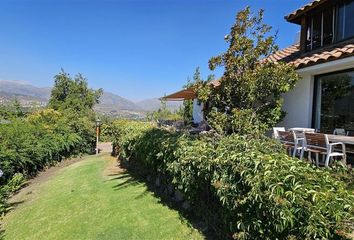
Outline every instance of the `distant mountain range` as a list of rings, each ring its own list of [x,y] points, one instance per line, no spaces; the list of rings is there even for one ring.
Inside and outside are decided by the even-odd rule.
[[[136,118],[144,117],[146,113],[157,110],[160,106],[160,102],[158,98],[148,99],[142,101],[134,102],[112,93],[104,91],[99,104],[95,106],[95,110],[100,113],[113,116],[131,117]],[[45,106],[50,98],[51,88],[47,87],[37,87],[24,82],[14,81],[0,80],[0,103],[6,103],[16,99],[20,101],[21,105],[26,107],[33,106]],[[180,102],[167,102],[167,108],[173,111],[179,108],[181,104]]]
[[[147,99],[140,101],[134,103],[139,107],[139,108],[144,110],[145,111],[149,112],[158,110],[161,106],[161,101],[157,98],[153,98],[151,99]],[[166,106],[169,110],[174,111],[175,111],[181,106],[182,102],[176,101],[170,101],[166,103]]]

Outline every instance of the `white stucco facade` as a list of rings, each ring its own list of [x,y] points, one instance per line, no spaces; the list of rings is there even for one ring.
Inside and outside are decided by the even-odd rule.
[[[301,80],[297,84],[294,89],[284,95],[284,100],[283,109],[287,114],[284,120],[278,125],[286,128],[297,127],[311,127],[312,115],[313,94],[314,76],[307,74],[305,75],[301,75]]]
[[[196,99],[194,99],[193,102],[193,122],[197,124],[198,124],[203,121],[203,103],[200,102]]]
[[[314,80],[316,75],[318,75],[354,68],[354,57],[351,57],[342,59],[328,62],[297,70],[301,78],[297,84],[294,89],[284,95],[284,99],[283,110],[287,112],[285,119],[277,125],[286,127],[284,128],[299,127],[312,127],[312,119],[314,88]]]

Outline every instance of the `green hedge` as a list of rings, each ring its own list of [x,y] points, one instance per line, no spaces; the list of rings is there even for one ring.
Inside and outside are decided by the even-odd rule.
[[[61,160],[66,157],[86,151],[90,151],[90,146],[94,141],[94,132],[90,135],[85,131],[78,132],[63,114],[51,109],[45,109],[29,115],[26,119],[15,118],[0,124],[0,168],[4,174],[0,179],[0,213],[3,213],[7,206],[6,200],[10,193],[18,188],[24,182],[18,180],[36,175],[40,170]],[[76,126],[82,125],[83,119],[77,119]],[[92,122],[92,131],[94,131],[94,126]]]
[[[236,239],[340,239],[345,238],[346,234],[353,231],[354,215],[354,193],[347,190],[345,183],[332,177],[329,170],[318,169],[297,159],[293,159],[287,156],[280,145],[268,138],[252,139],[245,136],[234,135],[220,138],[210,137],[194,137],[178,133],[174,133],[156,128],[148,123],[117,121],[112,127],[116,139],[114,143],[116,149],[121,157],[145,169],[146,173],[155,176],[163,176],[182,192],[199,215],[205,218],[214,229],[222,236],[227,235]]]

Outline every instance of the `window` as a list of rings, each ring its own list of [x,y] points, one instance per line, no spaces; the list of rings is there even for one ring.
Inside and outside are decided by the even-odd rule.
[[[354,0],[350,0],[352,1],[347,1],[347,2],[338,6],[337,13],[337,18],[336,29],[337,27],[336,34],[336,41],[339,41],[347,39],[354,36]]]
[[[335,73],[316,77],[315,104],[314,115],[315,119],[314,123],[316,129],[320,129],[321,132],[328,133],[332,133],[335,128],[343,128],[347,130],[354,130],[354,70],[342,73]]]
[[[325,46],[333,43],[333,22],[334,10],[333,8],[329,8],[323,12],[323,36],[322,34],[323,40],[322,45]]]
[[[314,14],[306,20],[308,22],[306,50],[308,51],[316,49],[323,46],[328,45],[333,43],[333,8],[330,8],[320,12]]]
[[[312,49],[315,49],[322,46],[322,12],[315,14],[312,18]]]
[[[306,46],[306,50],[309,51],[341,41],[354,37],[354,0],[350,0],[348,1],[344,1],[344,3],[330,7],[322,11],[316,12],[307,18],[307,29]]]

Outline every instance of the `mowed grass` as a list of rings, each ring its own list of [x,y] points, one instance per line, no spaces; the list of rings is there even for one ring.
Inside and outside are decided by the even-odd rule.
[[[117,239],[203,239],[202,235],[196,230],[191,228],[179,215],[177,211],[173,210],[162,204],[147,189],[146,185],[136,181],[127,173],[113,173],[108,170],[114,163],[114,159],[107,155],[91,156],[79,162],[63,168],[42,183],[31,185],[14,197],[12,201],[22,202],[5,216],[3,220],[4,239],[63,239],[67,240],[72,239],[108,239],[112,240]]]

